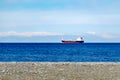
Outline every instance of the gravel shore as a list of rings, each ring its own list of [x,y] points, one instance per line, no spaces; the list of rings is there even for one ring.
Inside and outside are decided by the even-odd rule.
[[[0,80],[120,80],[120,63],[100,63],[102,62],[94,63],[95,62],[91,63],[85,62],[85,63],[80,62],[76,63],[72,62],[73,63],[65,62],[66,63],[62,62],[55,63],[53,62],[0,62]]]

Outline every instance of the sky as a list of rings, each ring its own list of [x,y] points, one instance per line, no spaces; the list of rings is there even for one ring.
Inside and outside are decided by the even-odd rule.
[[[68,39],[73,39],[73,40],[80,36],[84,37],[85,42],[120,42],[120,0],[0,0],[0,42],[60,42],[61,38]]]

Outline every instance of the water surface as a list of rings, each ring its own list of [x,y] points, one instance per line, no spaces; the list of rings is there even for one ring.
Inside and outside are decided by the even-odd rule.
[[[71,44],[53,43],[0,43],[0,62],[9,62],[13,61],[18,62],[32,62],[30,61],[35,62],[120,62],[120,43],[93,43],[75,44]]]

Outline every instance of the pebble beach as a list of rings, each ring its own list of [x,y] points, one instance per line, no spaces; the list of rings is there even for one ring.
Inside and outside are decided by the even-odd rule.
[[[105,62],[87,62],[55,62],[0,62],[0,80],[120,80],[120,63],[110,62],[105,63]]]

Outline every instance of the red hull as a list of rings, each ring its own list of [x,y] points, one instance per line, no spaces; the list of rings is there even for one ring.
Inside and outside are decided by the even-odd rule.
[[[68,41],[62,40],[62,43],[69,44],[75,44],[84,43],[84,41]]]

